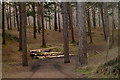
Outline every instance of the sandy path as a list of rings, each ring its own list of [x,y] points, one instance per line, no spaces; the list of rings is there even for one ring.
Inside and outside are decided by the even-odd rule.
[[[72,62],[67,64],[63,63],[63,60],[65,59],[61,58],[48,59],[44,60],[39,60],[28,66],[30,66],[30,68],[26,71],[20,72],[18,73],[10,74],[5,77],[10,78],[82,78],[83,76],[83,75],[76,73],[73,71],[75,68],[75,57],[71,57],[70,59],[71,61]]]

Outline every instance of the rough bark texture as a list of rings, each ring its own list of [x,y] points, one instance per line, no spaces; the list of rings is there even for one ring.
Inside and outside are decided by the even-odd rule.
[[[2,4],[2,41],[3,39],[2,44],[5,44],[5,14],[4,16],[5,12],[4,7],[5,9],[4,1]]]
[[[26,21],[24,20],[28,20],[24,18],[27,18],[26,11],[26,7],[25,2],[21,2],[20,5],[21,9],[20,7],[21,15],[21,25],[22,39],[22,54],[23,52],[22,57],[22,62],[23,66],[28,66],[27,55],[27,50],[26,37]]]
[[[73,15],[72,10],[73,12],[72,7],[70,2],[68,2],[68,10],[69,22],[69,26],[71,30],[71,38],[72,42],[75,42],[74,36],[73,25]]]
[[[67,3],[65,2],[62,3],[63,17],[63,29],[64,43],[64,61],[65,63],[69,63],[70,62],[69,57],[69,46],[68,33],[68,16],[67,7]]]
[[[41,9],[42,15],[41,13],[42,17],[41,19],[42,23],[42,46],[46,46],[45,37],[45,35],[44,30],[45,32],[44,27],[44,5],[42,1],[41,3]]]
[[[85,3],[82,2],[78,2],[77,5],[77,12],[76,10],[77,16],[77,22],[78,32],[79,46],[78,57],[78,61],[77,62],[78,66],[81,65],[86,65],[87,63],[87,44],[86,37],[85,24],[85,14],[84,16],[85,12]]]

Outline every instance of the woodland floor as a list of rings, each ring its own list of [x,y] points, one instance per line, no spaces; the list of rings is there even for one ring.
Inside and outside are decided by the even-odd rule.
[[[70,59],[71,63],[67,64],[63,63],[65,59],[61,58],[47,59],[43,60],[35,59],[31,59],[31,58],[28,51],[28,57],[29,66],[27,67],[22,67],[22,63],[21,62],[22,56],[20,51],[18,51],[19,44],[17,40],[18,40],[18,33],[16,29],[9,31],[7,30],[6,44],[2,46],[3,53],[2,58],[3,63],[2,67],[3,66],[2,70],[3,78],[77,78],[88,77],[81,73],[75,72],[76,64],[76,60],[75,56],[70,57]],[[92,29],[93,33],[92,35],[93,37],[93,43],[89,43],[89,37],[87,37],[88,43],[88,51],[89,57],[96,55],[97,57],[94,59],[92,58],[93,61],[91,61],[94,65],[93,60],[94,62],[96,58],[97,59],[101,62],[101,59],[98,57],[105,51],[106,45],[106,41],[104,40],[102,28],[98,28],[96,29]],[[59,49],[55,51],[59,51],[63,52],[63,33],[61,33],[53,31],[48,30],[44,31],[47,33],[45,35],[46,39],[47,47],[58,46],[59,48]],[[29,50],[33,49],[37,49],[42,48],[41,45],[41,34],[37,33],[37,39],[33,39],[33,33],[32,28],[28,27],[30,28],[27,28],[27,47],[29,52]],[[77,54],[78,48],[76,44],[77,43],[71,43],[71,38],[69,33],[70,47],[70,53],[73,54]],[[77,29],[74,30],[75,39],[76,41],[78,40]],[[113,48],[117,47],[117,41],[113,47]],[[115,33],[116,37],[117,37],[117,32]],[[115,55],[113,53],[113,55],[111,57]],[[116,38],[115,39],[116,41]]]
[[[23,71],[21,71],[13,73],[6,75],[7,78],[22,78],[20,77],[25,78],[80,78],[85,77],[81,74],[79,74],[72,71],[75,69],[75,61],[74,63],[75,58],[73,57],[71,57],[71,63],[68,64],[64,64],[63,62],[63,58],[45,59],[47,60],[37,60],[29,64],[28,68],[27,66],[26,69]]]

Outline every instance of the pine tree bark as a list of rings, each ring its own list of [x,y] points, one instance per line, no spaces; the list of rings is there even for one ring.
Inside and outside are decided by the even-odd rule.
[[[59,32],[61,32],[61,28],[60,19],[60,8],[58,4],[58,12],[59,10],[58,15],[58,20],[59,28]]]
[[[23,50],[22,49],[22,37],[23,39],[22,34],[22,25],[19,25],[19,51]],[[19,11],[20,15],[19,16],[20,20],[19,18],[20,24],[22,24],[22,17],[21,13],[23,12],[21,10],[22,6],[21,8],[20,3],[18,3],[19,5]]]
[[[46,46],[45,38],[45,34],[44,23],[44,4],[45,3],[41,2],[41,9],[42,15],[41,13],[42,18],[41,16],[42,26],[42,46]]]
[[[73,25],[73,18],[72,7],[70,2],[68,2],[68,11],[69,21],[69,25],[71,32],[71,38],[72,42],[75,42],[74,36]]]
[[[38,31],[40,34],[42,24],[41,23],[41,5],[38,1],[37,6],[37,12],[38,14],[37,19],[38,27]]]
[[[36,26],[36,22],[35,9],[35,3],[33,1],[32,5],[33,13],[33,25],[34,25],[33,29],[34,39],[36,39],[36,31],[37,33]]]
[[[25,2],[20,2],[20,6],[21,16],[21,25],[22,39],[22,65],[24,66],[28,66],[27,53],[27,49],[26,36],[26,21],[24,20],[28,20],[24,18],[27,18],[26,11],[26,7]]]
[[[9,4],[9,16],[10,26],[10,30],[12,30],[12,25],[11,14],[11,6]]]
[[[2,6],[2,44],[5,44],[5,14],[4,16],[5,13],[5,9],[4,11],[5,5],[3,1]]]
[[[68,33],[68,16],[67,7],[67,3],[65,2],[62,3],[63,17],[63,29],[64,43],[64,63],[70,63],[69,56],[69,46]]]
[[[77,2],[77,12],[76,10],[77,16],[77,22],[78,32],[79,46],[78,57],[78,61],[77,62],[78,66],[81,65],[86,65],[87,63],[87,46],[86,35],[85,22],[85,14],[84,16],[85,12],[85,3],[83,2]]]

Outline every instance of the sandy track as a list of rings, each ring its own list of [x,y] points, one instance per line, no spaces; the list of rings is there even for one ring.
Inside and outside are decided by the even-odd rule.
[[[40,60],[34,62],[33,64],[29,65],[30,66],[28,70],[27,71],[23,71],[18,73],[10,74],[5,77],[10,78],[80,78],[84,77],[83,75],[76,73],[72,70],[74,70],[76,66],[75,65],[75,55],[74,57],[70,57],[71,63],[66,63],[68,64],[63,63],[63,60],[65,59],[61,58],[56,58],[52,59]]]

